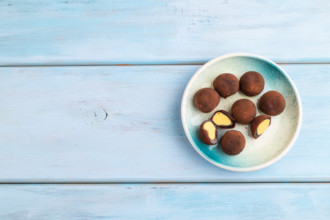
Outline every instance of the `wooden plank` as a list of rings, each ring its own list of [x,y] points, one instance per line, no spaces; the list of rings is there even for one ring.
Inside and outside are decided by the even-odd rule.
[[[164,63],[203,62],[222,54],[233,52],[248,52],[263,55],[277,61],[292,62],[330,62],[329,50],[330,22],[330,2],[321,0],[312,1],[280,0],[261,1],[255,0],[248,1],[240,0],[206,1],[170,0],[152,1],[148,0],[134,1],[79,1],[73,0],[45,2],[41,0],[18,1],[2,0],[0,6],[0,65],[41,64],[102,64],[125,63]]]
[[[70,219],[75,220],[92,219],[285,219],[309,219],[328,220],[330,216],[330,184],[206,184],[154,185],[134,185],[129,184],[125,185],[0,185],[1,198],[0,203],[0,219],[42,219],[53,220]]]
[[[279,162],[266,169],[249,173],[236,173],[223,170],[208,163],[193,150],[183,132],[180,117],[180,104],[183,91],[189,79],[199,66],[182,66],[71,67],[0,68],[0,182],[13,181],[141,181],[330,181],[330,152],[328,136],[330,132],[328,113],[330,109],[329,65],[284,65],[299,89],[303,104],[303,123],[301,132],[293,149]]]

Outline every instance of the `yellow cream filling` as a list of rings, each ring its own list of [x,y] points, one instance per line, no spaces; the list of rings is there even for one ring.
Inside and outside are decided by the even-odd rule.
[[[216,129],[213,123],[209,121],[207,122],[203,125],[203,129],[207,131],[208,135],[208,136],[210,139],[211,140],[215,139],[216,135]]]
[[[262,121],[259,125],[257,129],[257,134],[260,135],[267,129],[270,124],[270,120],[269,119],[265,119],[267,120]]]
[[[212,119],[215,124],[219,126],[228,126],[232,124],[232,121],[224,114],[220,112],[219,112],[215,114]]]

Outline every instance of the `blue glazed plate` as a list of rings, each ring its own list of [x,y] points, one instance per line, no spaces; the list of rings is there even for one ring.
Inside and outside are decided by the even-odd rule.
[[[210,61],[201,67],[193,76],[187,85],[183,95],[181,106],[181,117],[184,130],[187,137],[194,148],[200,155],[213,164],[224,169],[235,171],[252,171],[264,168],[276,162],[286,154],[295,142],[301,126],[302,116],[302,106],[298,91],[290,78],[284,70],[273,62],[263,57],[257,55],[242,53],[236,53],[218,57]],[[246,141],[245,149],[239,155],[233,156],[226,155],[217,145],[209,146],[200,141],[198,133],[199,128],[202,122],[211,117],[215,111],[222,109],[230,112],[232,104],[237,100],[243,98],[248,98],[257,105],[259,99],[266,91],[275,90],[281,93],[284,97],[286,101],[286,108],[283,113],[272,118],[271,124],[264,134],[257,139],[253,139],[250,133],[249,126],[245,125],[236,124],[234,130],[240,130],[245,137]],[[265,80],[265,87],[263,91],[260,95],[253,97],[248,97],[239,92],[225,99],[221,98],[219,105],[211,113],[202,113],[196,109],[193,102],[194,94],[201,88],[208,87],[212,87],[213,80],[221,73],[231,73],[235,75],[239,78],[247,71],[256,71],[262,74]],[[220,129],[218,137],[220,138],[228,129]],[[263,114],[257,109],[257,115]]]

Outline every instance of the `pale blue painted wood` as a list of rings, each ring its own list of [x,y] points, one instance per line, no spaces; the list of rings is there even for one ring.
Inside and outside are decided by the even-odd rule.
[[[13,220],[30,219],[60,220],[67,219],[73,220],[120,219],[225,219],[233,220],[277,219],[285,220],[306,219],[328,220],[330,216],[330,184],[220,184],[136,185],[126,184],[124,185],[0,185],[0,192],[1,196],[0,203],[0,218]]]
[[[313,62],[330,61],[330,46],[329,42],[330,30],[330,1],[323,0],[309,1],[287,0],[253,1],[237,0],[212,0],[208,1],[168,0],[154,1],[150,0],[108,1],[78,1],[74,0],[60,1],[44,1],[40,0],[18,1],[2,0],[0,4],[0,65],[29,64],[100,64],[123,63],[163,63],[204,62],[216,56],[231,52],[247,52],[260,54],[278,61],[287,62],[291,61]]]
[[[301,133],[291,151],[281,161],[263,170],[249,173],[237,173],[225,171],[210,164],[198,155],[190,145],[184,134],[180,119],[180,103],[183,91],[188,80],[200,66],[186,66],[85,67],[0,68],[0,181],[155,181],[330,181],[330,142],[328,138],[330,131],[328,114],[330,110],[330,65],[282,65],[293,79],[300,92],[303,105],[303,123]],[[101,120],[106,117],[103,108],[108,114],[107,120]]]
[[[179,105],[184,87],[190,77],[200,66],[189,66],[93,67],[0,68],[0,182],[12,181],[26,182],[87,181],[201,181],[330,181],[329,121],[327,114],[330,109],[329,65],[284,65],[296,83],[301,94],[304,108],[304,119],[301,134],[296,144],[286,157],[276,164],[264,170],[251,173],[234,173],[222,170],[207,163],[194,152],[185,137],[180,124]],[[49,64],[53,65],[74,64],[165,63],[204,62],[218,55],[239,51],[257,53],[281,62],[329,62],[330,37],[329,13],[330,5],[329,1],[244,1],[240,0],[210,1],[103,1],[15,1],[3,0],[0,4],[0,65]],[[0,185],[0,219],[173,219],[330,219],[330,184],[181,184],[125,185],[115,184],[111,185]]]

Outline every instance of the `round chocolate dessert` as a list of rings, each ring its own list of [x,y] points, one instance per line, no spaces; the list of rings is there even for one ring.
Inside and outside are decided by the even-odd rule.
[[[243,75],[240,79],[240,88],[242,92],[243,93],[248,96],[255,96],[259,94],[263,91],[265,83],[264,80],[263,76],[259,73],[254,71],[250,71],[243,74]]]
[[[273,116],[274,116],[278,115],[284,111],[286,104],[284,97],[279,92],[275,91],[270,91],[266,93],[260,98],[259,105],[259,109],[266,114]]]
[[[232,74],[228,73],[224,73],[220,75],[213,81],[213,86],[215,89],[220,95],[220,96],[225,98],[230,96],[238,92],[239,88],[239,82],[236,76]]]
[[[241,100],[237,100],[232,106],[231,111],[233,116],[236,120],[239,123],[244,124],[248,124],[255,118],[256,114],[256,108],[253,102],[247,99],[239,99]]]
[[[225,153],[229,155],[236,155],[240,153],[241,153],[245,146],[245,139],[241,132],[234,130],[229,130],[231,131],[227,131],[220,140],[220,144],[223,151]]]
[[[256,139],[264,133],[270,125],[271,123],[271,117],[267,115],[260,115],[253,120],[250,125],[250,129],[252,136]]]
[[[208,145],[215,145],[218,141],[218,135],[216,127],[212,121],[210,120],[205,120],[201,125],[199,130],[199,134],[201,141]]]
[[[220,97],[219,95],[214,89],[210,88],[203,88],[199,90],[198,90],[195,95],[194,98],[194,103],[197,109],[201,111],[202,112],[206,113],[210,112],[218,105],[220,101]]]

